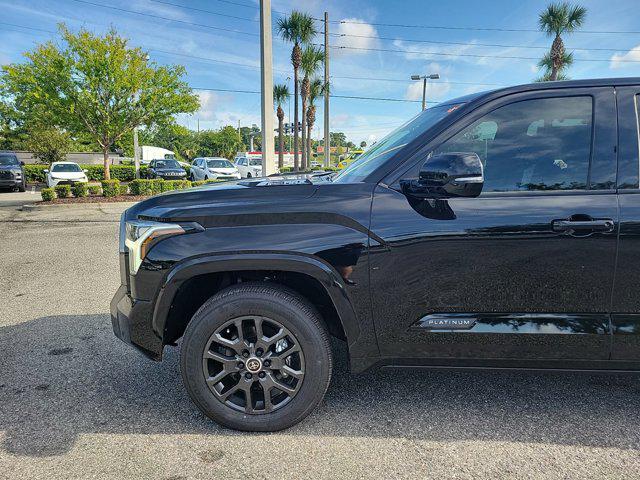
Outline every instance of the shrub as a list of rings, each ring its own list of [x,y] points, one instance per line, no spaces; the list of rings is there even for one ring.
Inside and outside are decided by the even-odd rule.
[[[129,187],[130,193],[133,195],[143,195],[141,196],[151,195],[152,189],[151,180],[141,179],[137,179],[130,182]]]
[[[52,188],[43,188],[41,191],[42,200],[45,201],[51,201],[55,199],[56,197],[55,190]]]
[[[24,166],[25,172],[25,178],[28,183],[44,183],[46,179],[46,175],[43,170],[51,168],[47,165],[37,165],[29,164]]]
[[[82,197],[86,197],[88,193],[88,185],[85,183],[77,183],[72,186],[71,190],[74,196],[78,198]]]
[[[217,183],[226,181],[227,180],[217,179],[210,179],[205,181],[206,184],[213,183]]]
[[[119,189],[119,195],[128,195],[129,191],[129,188],[127,184],[120,184]]]
[[[118,179],[113,179],[108,181],[104,180],[101,182],[103,194],[106,197],[115,197],[119,195],[120,191],[120,183]]]
[[[187,180],[168,180],[170,181],[165,180],[162,184],[162,190],[163,192],[175,190],[182,190],[191,187],[191,182]]]
[[[175,190],[175,181],[171,180],[165,180],[161,185],[161,191],[164,192]]]
[[[66,185],[56,185],[55,188],[55,192],[57,197],[60,198],[67,198],[71,196],[71,187],[72,186],[64,184]]]
[[[151,190],[150,194],[154,195],[162,192],[163,190],[163,183],[166,181],[163,179],[152,179],[154,180],[150,180]]]
[[[88,193],[93,196],[101,195],[102,194],[102,190],[100,185],[88,185]]]
[[[191,187],[196,187],[204,185],[206,182],[203,180],[199,181],[192,181],[191,183]]]

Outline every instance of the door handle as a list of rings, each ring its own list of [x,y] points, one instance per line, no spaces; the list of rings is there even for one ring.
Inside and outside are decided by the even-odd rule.
[[[594,232],[609,232],[613,231],[615,223],[612,219],[599,219],[595,220],[579,220],[575,221],[571,220],[552,220],[552,229],[559,232],[580,230],[584,231],[586,230]]]

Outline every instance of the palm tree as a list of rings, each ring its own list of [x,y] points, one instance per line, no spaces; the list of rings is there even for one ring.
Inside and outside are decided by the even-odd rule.
[[[307,112],[307,146],[306,144],[307,157],[310,167],[310,161],[312,153],[311,144],[311,135],[316,118],[316,111],[315,100],[323,95],[325,91],[325,87],[322,80],[315,78],[310,81],[309,96],[308,95],[309,104]]]
[[[310,165],[310,160],[307,155],[306,126],[307,102],[310,92],[310,78],[318,69],[323,62],[324,58],[324,54],[320,48],[309,45],[302,51],[301,68],[304,74],[301,90],[302,108],[302,142],[303,146],[302,159],[302,165],[303,169],[308,169]]]
[[[542,76],[535,80],[537,82],[543,82],[555,80],[569,80],[569,77],[561,70],[556,73],[555,79],[552,79],[553,67],[553,61],[550,52],[547,52],[543,57],[538,63],[538,67],[543,68],[545,72]],[[563,59],[562,58],[563,69],[573,64],[573,57],[572,53],[564,52]]]
[[[558,79],[558,74],[569,64],[565,63],[568,58],[561,35],[567,33],[573,32],[583,24],[585,20],[587,12],[586,8],[578,5],[571,5],[567,2],[550,4],[539,16],[539,28],[548,35],[555,37],[549,53],[551,71],[550,69],[549,79],[553,81]]]
[[[277,106],[278,130],[278,148],[279,152],[278,157],[278,167],[281,171],[284,165],[283,156],[284,143],[283,134],[283,128],[284,112],[281,105],[289,98],[290,93],[286,84],[276,84],[273,88],[273,96]]]
[[[298,151],[299,147],[297,131],[297,127],[299,115],[298,104],[299,87],[298,78],[298,71],[300,67],[302,59],[301,44],[306,44],[316,35],[317,31],[314,24],[313,18],[306,14],[293,10],[289,17],[280,18],[278,21],[278,30],[282,39],[294,43],[291,56],[292,65],[294,70],[294,170],[299,170],[299,156]]]

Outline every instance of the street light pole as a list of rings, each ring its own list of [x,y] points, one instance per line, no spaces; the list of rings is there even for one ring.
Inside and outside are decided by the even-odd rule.
[[[427,79],[440,79],[439,74],[435,73],[437,74],[423,75],[412,75],[411,78],[413,80],[423,80],[423,84],[422,105],[423,112],[426,108],[426,91]]]

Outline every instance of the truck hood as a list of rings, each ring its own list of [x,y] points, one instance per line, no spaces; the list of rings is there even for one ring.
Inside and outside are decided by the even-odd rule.
[[[130,208],[125,214],[127,219],[141,218],[164,221],[195,221],[208,224],[215,218],[243,215],[253,215],[267,211],[271,212],[275,215],[282,212],[304,208],[305,200],[311,198],[322,183],[330,183],[328,179],[314,175],[290,175],[259,178],[225,182],[214,184],[207,184],[200,187],[163,193],[139,203]]]

